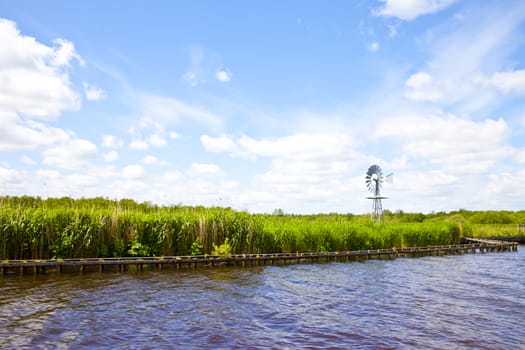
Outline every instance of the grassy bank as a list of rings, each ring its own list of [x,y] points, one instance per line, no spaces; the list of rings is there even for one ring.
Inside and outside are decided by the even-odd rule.
[[[366,215],[358,216],[349,214],[303,215],[266,215],[235,211],[229,208],[213,208],[178,206],[163,207],[126,200],[117,201],[100,198],[75,200],[70,198],[50,199],[43,200],[35,197],[0,197],[0,259],[40,259],[44,258],[144,256],[206,254],[212,253],[214,245],[220,245],[228,239],[232,253],[258,253],[355,250],[456,243],[461,235],[472,236],[479,232],[492,236],[496,231],[504,235],[515,232],[515,222],[525,222],[525,212],[461,212],[428,214],[385,213],[385,223],[372,223]],[[484,220],[505,223],[480,223]]]

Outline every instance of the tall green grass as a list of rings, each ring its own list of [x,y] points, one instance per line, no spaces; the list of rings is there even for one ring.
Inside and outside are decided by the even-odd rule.
[[[158,207],[146,203],[138,204],[132,201],[112,201],[99,198],[91,200],[72,200],[68,198],[43,200],[30,197],[5,197],[0,199],[0,258],[7,259],[90,257],[102,257],[136,255],[190,255],[192,242],[199,241],[205,252],[211,252],[213,244],[220,244],[228,237],[234,252],[250,252],[257,250],[253,245],[262,230],[255,217],[245,212],[236,212],[228,208],[183,207]]]
[[[302,252],[355,250],[366,249],[377,249],[423,245],[451,244],[459,241],[459,229],[457,225],[443,222],[437,223],[409,223],[397,224],[351,221],[303,220],[300,216],[293,218],[275,218],[267,219],[264,225],[264,231],[267,242],[264,247],[271,247],[272,251],[291,252],[298,251]]]
[[[386,213],[384,223],[372,223],[368,217],[348,214],[292,215],[265,215],[236,211],[229,208],[174,206],[164,207],[127,200],[52,198],[25,197],[0,197],[0,259],[30,259],[99,257],[185,255],[198,251],[209,254],[227,239],[233,253],[315,252],[372,249],[426,245],[452,244],[458,242],[461,235],[474,235],[480,224],[471,224],[465,218],[469,213],[434,214],[430,215]],[[501,218],[507,221],[513,214],[497,215],[493,213],[485,217],[482,213],[476,213],[475,220]]]

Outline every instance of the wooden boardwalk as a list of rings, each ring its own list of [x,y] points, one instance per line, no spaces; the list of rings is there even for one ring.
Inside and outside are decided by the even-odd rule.
[[[73,272],[102,271],[106,270],[119,271],[133,270],[140,271],[146,268],[153,268],[160,269],[172,267],[177,269],[186,268],[196,268],[200,266],[211,267],[222,265],[251,266],[282,264],[358,261],[369,259],[393,259],[399,257],[437,256],[455,254],[516,251],[519,243],[483,239],[467,238],[468,244],[416,247],[369,250],[330,252],[258,254],[235,254],[227,258],[207,255],[191,256],[130,257],[118,258],[53,259],[37,260],[6,260],[0,261],[0,274],[34,274],[54,272]]]

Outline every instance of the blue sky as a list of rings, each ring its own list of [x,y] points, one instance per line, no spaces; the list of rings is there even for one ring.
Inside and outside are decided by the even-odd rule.
[[[394,183],[383,186],[384,208],[416,212],[501,209],[523,210],[525,202],[525,7],[524,1],[423,0],[347,1],[84,1],[0,1],[0,190],[1,194],[16,195],[128,198],[160,204],[216,205],[254,212],[271,212],[278,207],[289,213],[353,212],[363,214],[372,210],[363,176],[370,165],[378,163],[386,173],[394,172]]]

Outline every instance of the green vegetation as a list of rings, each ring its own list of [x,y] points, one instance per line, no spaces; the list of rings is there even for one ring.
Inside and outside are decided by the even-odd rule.
[[[127,200],[52,198],[25,197],[0,197],[0,259],[28,259],[139,256],[186,255],[210,254],[224,256],[240,253],[306,252],[355,250],[458,243],[460,236],[503,236],[516,235],[516,224],[525,222],[525,211],[514,212],[498,211],[472,212],[463,210],[447,213],[422,214],[384,211],[384,223],[372,223],[368,215],[336,214],[302,215],[286,215],[280,209],[273,214],[252,214],[236,211],[230,208],[173,206],[164,207]]]
[[[229,238],[227,237],[224,242],[224,243],[218,246],[214,244],[213,245],[213,249],[212,254],[213,256],[217,256],[221,258],[231,258],[232,254],[231,251],[232,249],[230,244],[229,243]]]

